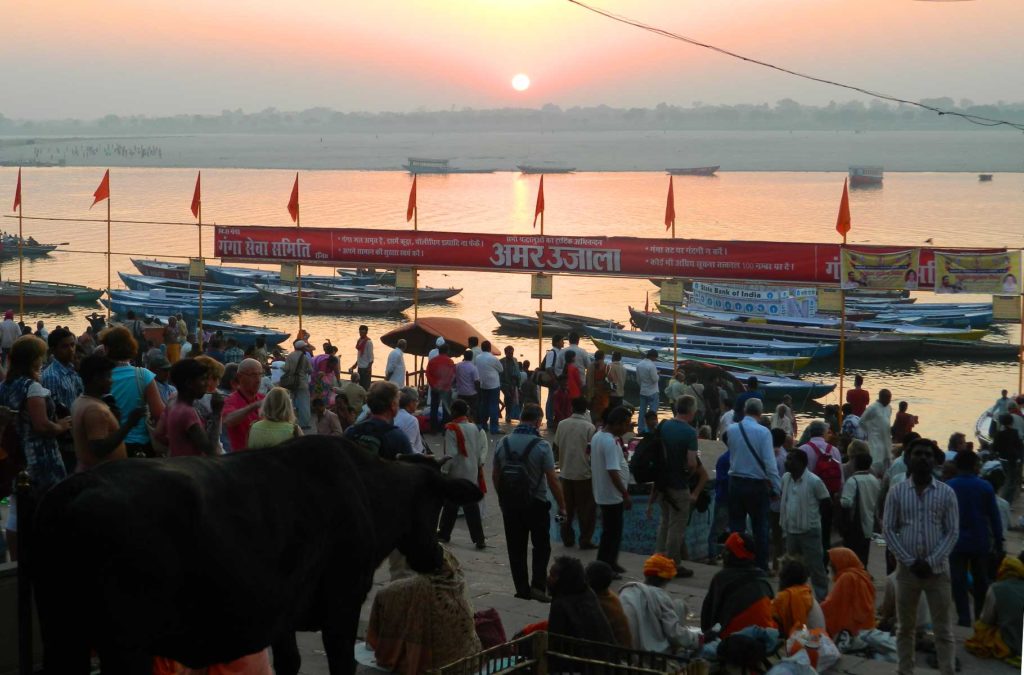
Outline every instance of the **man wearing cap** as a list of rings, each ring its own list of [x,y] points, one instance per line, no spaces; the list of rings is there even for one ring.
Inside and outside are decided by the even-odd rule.
[[[645,417],[649,410],[657,411],[659,404],[659,377],[657,368],[655,364],[658,359],[658,351],[651,348],[647,353],[645,359],[640,361],[636,367],[636,375],[640,389],[640,403],[638,421],[638,433],[645,434],[650,430],[646,427]]]
[[[685,604],[669,595],[663,587],[676,576],[676,566],[672,559],[660,554],[655,554],[646,560],[643,568],[644,582],[629,582],[620,589],[619,598],[628,621],[633,641],[633,648],[642,651],[675,654],[684,646],[685,632],[683,622],[686,616]]]
[[[368,328],[365,324],[358,327],[359,337],[356,344],[357,358],[350,368],[350,372],[356,370],[359,374],[359,383],[365,389],[369,389],[371,383],[372,367],[374,359],[373,348],[373,342],[368,336]]]
[[[161,353],[151,358],[148,363],[147,368],[155,374],[155,381],[158,393],[166,406],[169,402],[170,398],[176,393],[176,388],[168,382],[169,373],[172,365],[167,357]]]
[[[428,353],[428,362],[440,354],[446,343],[444,337],[438,337],[435,341],[435,348],[431,349]]]
[[[293,343],[293,352],[285,359],[285,365],[282,375],[282,384],[291,394],[296,414],[296,422],[302,429],[304,433],[311,433],[310,377],[312,370],[311,361],[308,355],[312,348],[305,340],[299,339]]]

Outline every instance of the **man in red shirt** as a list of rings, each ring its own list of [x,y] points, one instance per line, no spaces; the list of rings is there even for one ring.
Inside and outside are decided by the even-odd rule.
[[[430,424],[432,433],[441,433],[442,427],[443,409],[439,417],[438,410],[443,400],[449,405],[451,392],[455,379],[455,364],[449,355],[449,349],[452,345],[441,345],[439,349],[439,354],[428,362],[426,373],[428,384],[430,388]]]
[[[225,401],[223,411],[223,423],[227,430],[231,451],[235,452],[246,449],[250,427],[259,419],[259,409],[264,396],[258,392],[264,370],[256,359],[249,358],[240,362],[235,379],[235,390]]]
[[[855,387],[846,393],[846,402],[851,405],[853,414],[861,417],[870,402],[870,396],[868,391],[862,388],[863,382],[863,376],[857,375],[855,378]]]

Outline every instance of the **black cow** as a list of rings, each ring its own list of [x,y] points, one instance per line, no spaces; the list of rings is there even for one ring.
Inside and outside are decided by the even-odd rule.
[[[91,646],[99,653],[104,674],[149,675],[152,655],[168,656],[193,668],[228,661],[272,645],[277,675],[294,675],[300,667],[294,632],[320,630],[332,675],[354,671],[353,648],[361,606],[372,584],[373,571],[397,547],[415,571],[433,571],[441,563],[435,525],[444,498],[463,504],[481,500],[482,494],[473,482],[443,477],[433,460],[382,461],[344,439],[315,436],[297,439],[271,449],[247,451],[213,459],[127,460],[109,463],[56,485],[41,501],[35,523],[31,565],[45,649],[46,673],[65,675],[88,674]]]

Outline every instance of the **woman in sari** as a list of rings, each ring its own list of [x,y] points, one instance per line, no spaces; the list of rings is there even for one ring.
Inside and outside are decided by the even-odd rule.
[[[855,635],[863,630],[876,628],[875,600],[876,596],[873,582],[857,555],[850,548],[836,547],[827,551],[833,571],[833,586],[828,596],[820,605],[824,614],[828,633],[835,640],[843,630]]]
[[[181,357],[181,343],[177,318],[173,316],[170,316],[164,331],[164,342],[166,349],[166,356],[168,360],[172,365],[178,361]]]
[[[600,420],[603,412],[609,405],[610,390],[607,379],[608,367],[604,359],[603,351],[595,351],[594,361],[587,373],[587,391],[590,397],[590,409],[592,420]]]
[[[724,638],[750,625],[776,629],[771,602],[774,594],[766,573],[754,564],[755,546],[750,535],[733,532],[726,541],[725,545],[723,569],[715,574],[705,597],[701,612],[701,629],[707,634],[716,624],[720,626],[719,636]]]
[[[784,638],[805,626],[810,629],[825,629],[825,621],[823,613],[814,596],[813,591],[808,583],[809,574],[805,565],[797,560],[789,560],[783,564],[779,574],[779,592],[772,602],[773,614],[779,626],[780,633]]]
[[[1006,556],[998,568],[996,580],[988,589],[981,614],[974,626],[974,634],[965,643],[966,650],[979,658],[998,658],[1018,667],[1021,663],[1022,623],[1021,618],[1024,614],[1024,563],[1020,558]]]
[[[324,400],[327,407],[333,407],[336,395],[335,389],[339,386],[340,363],[338,358],[332,355],[324,358],[316,364],[311,384],[311,398]]]
[[[437,571],[397,580],[382,588],[374,598],[365,642],[374,650],[377,665],[404,675],[415,675],[444,666],[481,650],[481,643],[476,633],[473,612],[460,564],[451,551],[443,546],[443,563]]]

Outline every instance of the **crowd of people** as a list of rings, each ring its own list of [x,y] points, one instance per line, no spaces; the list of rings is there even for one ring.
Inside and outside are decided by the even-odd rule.
[[[693,646],[684,607],[664,589],[672,579],[693,576],[687,544],[691,509],[712,492],[708,562],[720,564],[700,609],[700,630],[708,638],[726,638],[751,627],[777,628],[783,637],[806,626],[838,640],[881,626],[896,631],[900,673],[913,672],[915,645],[925,621],[933,628],[937,667],[944,673],[955,672],[954,622],[976,630],[967,647],[974,653],[1001,658],[1019,657],[1024,594],[1024,562],[1005,553],[1010,508],[1020,487],[1024,437],[1022,403],[1003,394],[995,406],[992,447],[980,455],[961,433],[952,435],[945,449],[913,430],[921,424],[902,401],[894,418],[891,393],[883,388],[872,401],[859,376],[840,412],[798,427],[790,400],[765,413],[763,392],[754,376],[740,390],[678,371],[662,392],[653,351],[636,370],[641,390],[639,418],[622,401],[625,379],[620,356],[583,351],[577,335],[557,336],[535,372],[508,348],[501,359],[486,340],[456,351],[441,338],[425,364],[426,387],[408,387],[403,340],[388,353],[382,379],[373,380],[373,342],[363,325],[354,344],[355,361],[343,377],[337,347],[327,340],[317,356],[307,333],[299,332],[287,356],[258,340],[245,347],[214,332],[197,339],[180,317],[166,323],[158,339],[133,315],[120,325],[89,328],[78,337],[66,327],[19,326],[9,311],[0,326],[4,370],[0,398],[7,465],[22,455],[35,487],[43,491],[74,473],[134,457],[210,456],[272,446],[305,434],[343,435],[386,460],[414,452],[446,457],[442,471],[497,491],[515,597],[551,604],[548,628],[554,632],[637,649],[676,653]],[[610,588],[627,570],[618,562],[626,513],[639,493],[661,514],[654,551],[644,567],[644,581]],[[403,653],[385,615],[433,588],[448,589],[453,607],[465,609],[461,568],[449,553],[445,568],[396,595],[383,595],[374,632],[383,652]],[[631,478],[629,453],[655,441],[664,453],[656,481],[642,492]],[[875,583],[867,569],[875,541],[885,543],[886,598],[877,610]],[[587,566],[572,556],[552,557],[550,526],[553,511],[564,547],[596,550],[596,561]],[[462,506],[470,540],[479,550],[487,546],[480,505]],[[439,516],[438,538],[447,544],[453,537],[460,507],[446,503]],[[6,530],[9,555],[17,559],[17,503],[12,496]],[[711,473],[704,465],[700,444],[718,437],[723,449]],[[658,421],[661,394],[670,399],[672,417]],[[267,662],[263,653],[247,657],[255,671]],[[500,421],[519,420],[503,437]],[[655,393],[643,393],[653,369]],[[428,434],[437,434],[440,448],[430,449]],[[430,616],[417,614],[425,632]]]

